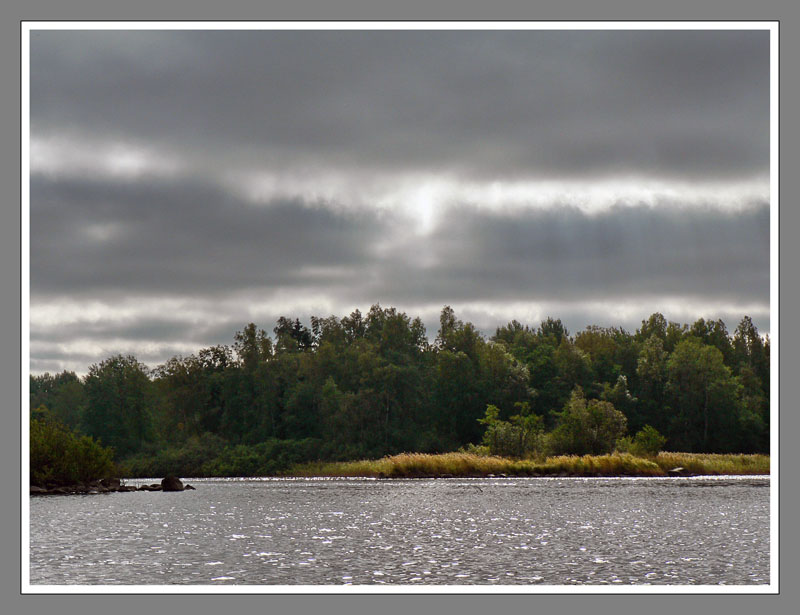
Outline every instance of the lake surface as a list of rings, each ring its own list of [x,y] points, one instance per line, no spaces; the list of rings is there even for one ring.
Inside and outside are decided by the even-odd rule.
[[[335,479],[188,479],[197,490],[174,493],[140,492],[30,498],[30,575],[32,584],[134,584],[270,585],[321,584],[486,585],[661,584],[769,584],[769,477],[694,478],[655,479],[507,478],[404,480]],[[128,480],[127,485],[155,482]]]

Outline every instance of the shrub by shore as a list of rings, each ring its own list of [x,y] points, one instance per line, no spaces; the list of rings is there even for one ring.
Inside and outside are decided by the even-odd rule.
[[[110,478],[119,474],[113,460],[113,451],[101,445],[91,437],[79,434],[54,421],[35,419],[30,422],[30,484],[40,488],[53,488],[92,482]]]
[[[441,454],[429,454],[407,453],[385,457],[380,459],[324,463],[320,462],[297,465],[284,475],[291,476],[308,476],[398,478],[451,477],[481,477],[493,475],[524,476],[668,476],[671,470],[682,468],[682,474],[701,475],[753,475],[770,474],[769,455],[741,455],[674,453],[660,453],[657,457],[646,458],[624,453],[590,456],[560,456],[537,460],[519,459],[454,452]]]

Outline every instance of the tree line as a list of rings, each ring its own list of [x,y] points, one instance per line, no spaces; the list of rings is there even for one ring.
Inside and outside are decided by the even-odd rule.
[[[731,334],[721,320],[679,324],[653,313],[633,334],[615,327],[590,326],[572,336],[559,319],[548,318],[535,328],[512,321],[487,338],[444,306],[436,338],[430,343],[421,320],[394,309],[373,305],[365,315],[358,310],[345,317],[310,318],[310,328],[296,318],[280,317],[271,336],[251,322],[235,335],[232,344],[207,347],[190,356],[176,356],[151,370],[132,356],[114,356],[91,366],[82,379],[72,372],[30,376],[31,418],[55,421],[113,448],[117,461],[128,461],[132,472],[154,473],[170,464],[185,475],[277,471],[299,461],[374,458],[401,452],[444,452],[498,441],[498,433],[530,444],[511,451],[600,452],[618,442],[632,444],[637,434],[661,439],[665,450],[689,452],[769,452],[769,338],[762,337],[746,315]]]

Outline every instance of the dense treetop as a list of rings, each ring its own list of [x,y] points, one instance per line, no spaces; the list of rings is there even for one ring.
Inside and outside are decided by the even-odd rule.
[[[357,310],[345,317],[311,317],[310,328],[295,318],[281,317],[270,335],[251,322],[235,335],[232,346],[213,346],[186,357],[178,356],[151,370],[131,356],[115,356],[91,367],[83,379],[70,372],[30,376],[30,407],[113,448],[118,460],[132,460],[133,467],[156,470],[144,460],[169,459],[208,473],[224,473],[251,463],[254,472],[308,459],[336,460],[378,456],[405,451],[444,452],[486,441],[483,435],[515,434],[508,445],[513,455],[515,442],[536,442],[558,452],[600,452],[628,433],[631,437],[649,425],[666,438],[665,449],[692,452],[769,452],[769,339],[761,336],[746,315],[731,334],[723,322],[699,320],[691,325],[669,322],[660,314],[652,314],[634,334],[618,328],[588,327],[572,336],[558,319],[548,318],[536,328],[512,320],[487,339],[470,323],[463,323],[448,305],[441,312],[439,330],[431,344],[420,319],[376,304],[365,314]]]

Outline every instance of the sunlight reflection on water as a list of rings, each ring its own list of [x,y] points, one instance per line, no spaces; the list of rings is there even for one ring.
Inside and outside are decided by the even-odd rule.
[[[143,492],[77,496],[48,496],[31,498],[31,582],[35,584],[241,584],[282,585],[305,584],[531,584],[764,584],[769,582],[769,476],[682,478],[493,478],[382,480],[356,478],[284,479],[187,479],[197,490],[177,493]],[[127,483],[147,484],[151,478]]]

